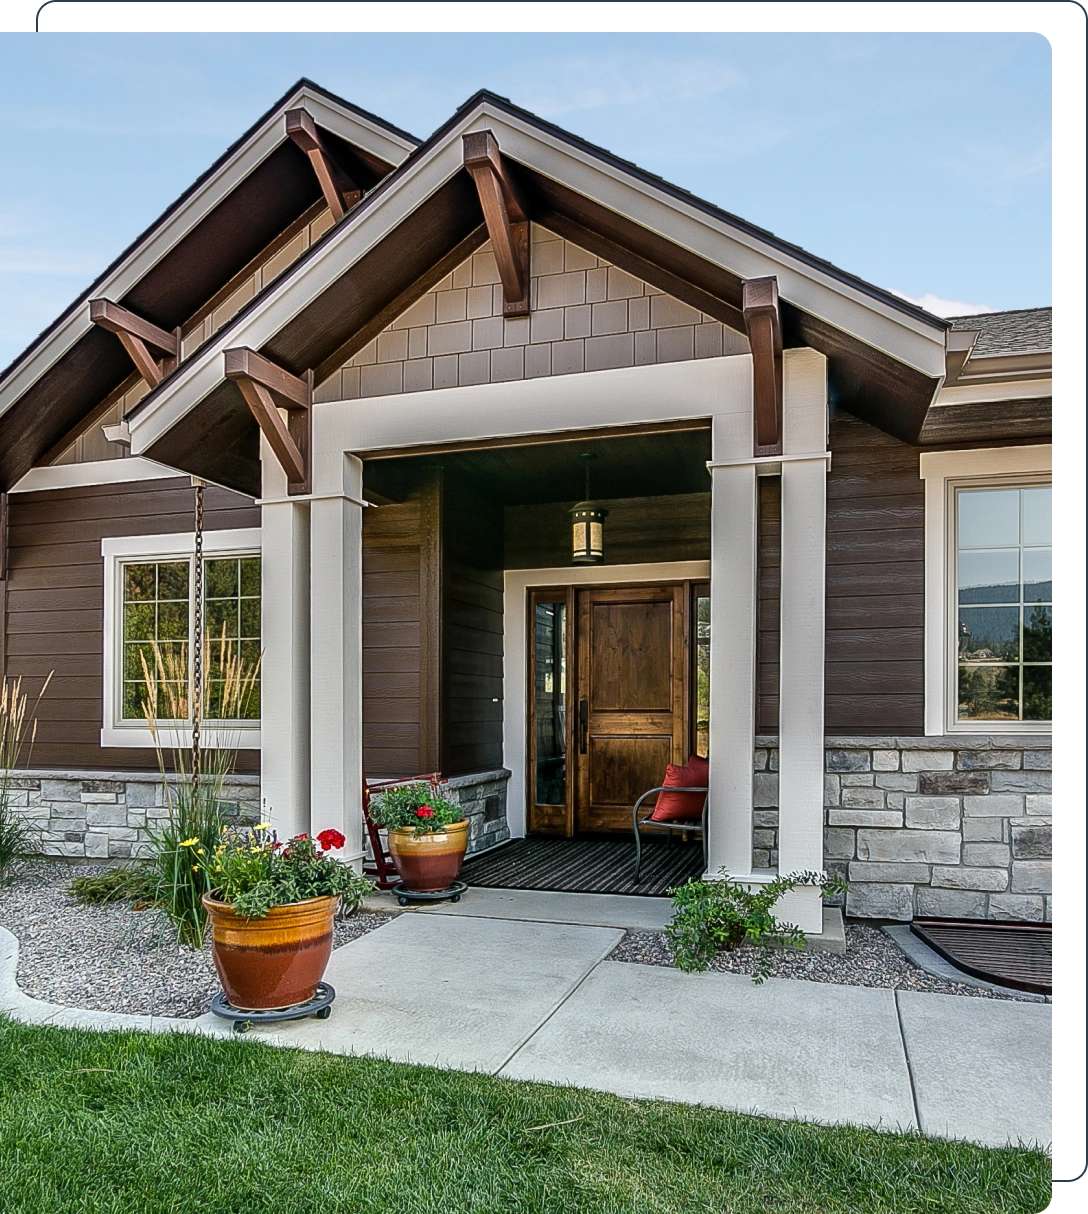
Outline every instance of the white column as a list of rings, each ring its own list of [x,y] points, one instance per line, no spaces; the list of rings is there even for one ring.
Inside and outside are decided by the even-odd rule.
[[[810,459],[785,459],[782,465],[780,632],[779,765],[779,872],[784,874],[804,869],[823,870],[824,700],[827,431],[826,359],[815,351],[803,349],[784,352],[784,456],[814,456]],[[817,889],[797,889],[781,900],[775,912],[810,934],[822,931],[821,895]]]
[[[347,840],[340,858],[357,861],[363,854],[361,799],[362,731],[362,675],[361,630],[362,626],[361,465],[357,458],[345,454],[343,484],[338,493],[315,493],[310,506],[311,710],[311,773],[310,830],[315,834],[328,827],[341,831]]]
[[[309,829],[310,779],[309,756],[309,503],[287,500],[287,477],[262,436],[261,441],[262,481],[261,527],[262,653],[261,686],[261,790],[263,815],[282,839]]]
[[[755,466],[749,463],[711,468],[711,614],[709,744],[708,877],[715,877],[723,867],[733,878],[752,874],[753,768],[755,717],[757,569],[757,483]],[[734,411],[713,417],[712,462],[752,458],[752,390],[750,372],[737,399],[731,402]]]

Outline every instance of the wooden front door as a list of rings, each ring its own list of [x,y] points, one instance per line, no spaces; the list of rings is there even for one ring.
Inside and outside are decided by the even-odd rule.
[[[667,763],[686,761],[688,681],[686,586],[681,584],[619,588],[579,589],[575,596],[575,680],[573,740],[575,776],[573,825],[576,832],[630,831],[632,806],[640,794],[662,782]]]

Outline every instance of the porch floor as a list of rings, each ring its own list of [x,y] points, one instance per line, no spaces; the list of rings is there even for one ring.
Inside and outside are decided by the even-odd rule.
[[[669,890],[703,873],[702,849],[699,843],[644,841],[640,881],[634,882],[634,842],[629,839],[610,840],[590,839],[520,838],[465,861],[461,876],[470,886],[575,893],[602,893],[657,897],[667,896]]]

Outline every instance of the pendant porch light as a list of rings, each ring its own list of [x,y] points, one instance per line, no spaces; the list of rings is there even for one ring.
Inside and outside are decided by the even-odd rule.
[[[604,559],[603,540],[603,524],[608,512],[590,499],[590,464],[597,458],[594,453],[588,452],[580,455],[585,471],[585,500],[578,503],[570,510],[572,522],[572,564],[602,564]]]

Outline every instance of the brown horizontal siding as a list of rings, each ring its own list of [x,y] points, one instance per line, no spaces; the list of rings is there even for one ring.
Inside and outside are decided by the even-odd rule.
[[[55,675],[38,711],[38,732],[32,760],[37,767],[97,770],[144,770],[158,766],[153,750],[142,748],[101,748],[103,640],[102,629],[103,579],[102,538],[116,536],[167,534],[192,530],[194,495],[186,477],[164,480],[66,489],[12,495],[9,537],[10,571],[3,622],[6,676],[23,677],[32,697],[49,671]],[[205,526],[209,530],[260,526],[259,509],[247,498],[210,486],[205,496]],[[256,752],[242,751],[236,764],[241,772],[258,770]]]
[[[924,533],[923,494],[916,450],[845,414],[831,423],[827,527],[825,717],[827,732],[920,734],[924,731],[923,708],[924,658]],[[760,552],[757,679],[757,731],[776,734],[778,730],[780,540],[780,481],[770,477],[760,483],[759,538]]]
[[[892,733],[918,736],[924,732],[924,501],[917,450],[844,413],[831,421],[830,438],[832,458],[828,479],[827,650],[825,718],[828,733]]]
[[[372,777],[414,774],[419,770],[420,658],[420,510],[417,502],[364,509],[362,538],[363,594],[362,614],[363,748],[364,769]]]

